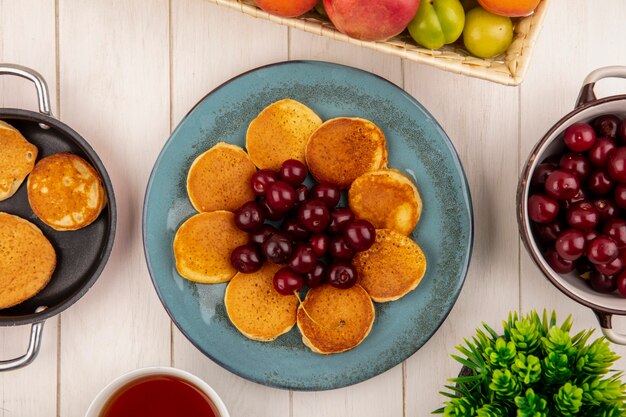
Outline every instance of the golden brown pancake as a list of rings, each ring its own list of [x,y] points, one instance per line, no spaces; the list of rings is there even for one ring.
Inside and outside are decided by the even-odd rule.
[[[22,136],[20,132],[5,122],[0,121],[0,201],[6,200],[15,194],[26,177],[33,169],[38,153],[37,147],[29,142]]]
[[[0,212],[0,309],[11,307],[20,303],[36,295],[49,283],[56,266],[56,254],[52,245],[38,227],[28,221],[16,216]]]
[[[195,209],[200,212],[207,212],[219,210],[235,211],[246,202],[254,199],[255,195],[251,187],[250,182],[256,168],[242,148],[221,142],[216,145],[195,159],[190,168],[187,179],[187,189],[190,200]]]
[[[377,229],[375,243],[367,250],[356,254],[352,261],[358,273],[358,282],[369,294],[374,301],[382,303],[399,299],[417,287],[424,275],[426,268],[426,259],[420,247],[410,238],[392,230],[384,229]]]
[[[228,315],[234,326],[245,336],[251,339],[264,342],[271,341],[290,330],[296,322],[296,312],[298,305],[298,298],[294,295],[283,296],[274,289],[273,282],[274,274],[283,266],[267,263],[259,271],[249,274],[237,273],[228,285],[225,294],[225,304]]]
[[[107,197],[100,176],[92,166],[79,156],[69,153],[57,153],[42,159],[38,162],[28,179],[28,198],[33,212],[45,223],[56,230],[62,231],[82,229],[92,223],[97,219],[107,202]]]
[[[318,182],[324,182],[333,184],[343,188],[348,188],[353,181],[364,173],[385,168],[388,162],[385,136],[381,129],[373,123],[365,119],[341,117],[329,120],[320,126],[311,136],[306,146],[306,162],[311,173]]]
[[[419,192],[411,180],[399,171],[394,169],[385,169],[364,174],[357,178],[352,184],[349,190],[349,206],[358,218],[368,220],[378,229],[391,229],[407,235],[414,229],[420,218],[423,205]]]
[[[321,118],[312,110],[303,104],[292,99],[283,99],[268,106],[250,123],[246,137],[246,147],[250,156],[255,165],[262,169],[278,170],[285,160],[295,159],[305,163],[305,146],[312,132],[316,130],[322,123]]]
[[[314,352],[322,354],[340,353],[352,349],[360,344],[370,332],[375,318],[375,312],[373,304],[367,292],[358,284],[348,289],[338,289],[328,284],[310,289],[303,303],[298,309],[297,322],[302,335],[303,343]]]
[[[176,261],[176,267],[180,275],[189,280],[201,283],[217,283],[229,281],[235,275],[236,271],[230,262],[230,255],[235,248],[248,243],[248,235],[237,228],[234,222],[234,213],[227,211],[214,211],[214,212],[196,214],[183,223],[176,233],[173,244],[173,249]]]

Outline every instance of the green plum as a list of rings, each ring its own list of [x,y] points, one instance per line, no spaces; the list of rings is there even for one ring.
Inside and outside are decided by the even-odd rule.
[[[429,49],[438,49],[444,45],[455,42],[460,36],[463,31],[465,20],[465,13],[462,5],[459,0],[422,0],[415,16],[408,26],[409,33],[417,43]]]
[[[463,33],[464,44],[469,52],[478,57],[483,58],[492,58],[505,52],[511,44],[513,40],[513,25],[511,19],[508,17],[496,15],[485,10],[480,7],[475,7],[467,13],[465,27]]]

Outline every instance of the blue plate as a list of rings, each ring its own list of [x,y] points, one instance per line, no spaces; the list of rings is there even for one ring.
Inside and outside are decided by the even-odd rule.
[[[270,386],[299,390],[321,390],[338,388],[364,381],[397,365],[414,353],[432,336],[445,319],[459,295],[469,265],[473,236],[473,219],[470,194],[462,167],[450,140],[436,121],[415,99],[393,84],[375,75],[350,67],[316,61],[293,61],[266,66],[243,74],[227,82],[210,93],[185,117],[170,137],[156,162],[147,188],[143,217],[144,248],[152,280],[162,302],[172,319],[191,342],[206,355],[225,368],[247,379]],[[185,280],[176,271],[172,248],[173,239],[178,226],[195,213],[186,194],[186,176],[191,163],[196,157],[220,140],[244,147],[247,126],[265,106],[284,98],[292,98],[310,106],[323,120],[341,116],[355,116],[371,120],[383,129],[388,141],[389,166],[403,171],[415,180],[424,202],[422,217],[412,237],[424,250],[428,263],[426,274],[418,288],[398,301],[376,305],[376,319],[370,334],[357,348],[344,353],[327,356],[315,354],[303,345],[297,327],[270,343],[252,341],[240,334],[228,320],[223,301],[226,284],[202,285]]]

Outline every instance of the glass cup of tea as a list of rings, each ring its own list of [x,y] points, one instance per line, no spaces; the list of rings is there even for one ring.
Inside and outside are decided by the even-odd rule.
[[[124,417],[140,415],[149,415],[155,417],[178,415],[187,415],[213,417],[231,417],[224,403],[214,390],[205,382],[196,376],[185,371],[169,367],[149,367],[135,370],[119,377],[102,389],[93,401],[87,411],[85,417]]]

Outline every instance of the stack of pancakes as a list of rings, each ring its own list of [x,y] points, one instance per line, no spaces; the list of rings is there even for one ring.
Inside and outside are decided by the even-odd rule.
[[[370,121],[358,118],[341,117],[324,122],[313,110],[294,100],[284,99],[268,106],[249,125],[246,136],[246,151],[236,146],[219,143],[198,157],[191,166],[187,178],[187,191],[193,207],[200,212],[182,224],[174,239],[174,252],[178,271],[183,278],[202,283],[214,283],[230,281],[225,292],[225,306],[231,322],[246,337],[259,341],[270,341],[287,332],[297,323],[305,345],[315,353],[328,354],[343,352],[359,345],[371,331],[375,317],[374,302],[387,302],[399,299],[417,287],[425,273],[426,259],[420,247],[408,237],[419,221],[422,210],[421,197],[413,181],[399,171],[387,168],[388,158],[386,137],[381,129]],[[247,234],[235,228],[232,211],[255,198],[249,182],[257,168],[277,170],[287,159],[295,159],[305,163],[316,182],[333,184],[348,192],[349,205],[357,217],[370,221],[377,229],[375,242],[371,248],[358,254],[352,261],[359,275],[358,283],[349,289],[338,289],[327,284],[309,290],[301,303],[297,295],[281,296],[273,288],[273,276],[281,266],[267,263],[257,272],[250,274],[237,273],[228,260],[233,249],[247,242]]]

